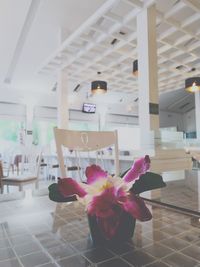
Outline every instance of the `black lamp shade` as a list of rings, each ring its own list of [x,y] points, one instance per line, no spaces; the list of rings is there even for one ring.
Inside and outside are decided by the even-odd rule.
[[[138,74],[138,60],[134,60],[136,61],[133,61],[133,73],[136,77]]]
[[[106,93],[107,91],[107,82],[98,80],[99,81],[92,81],[91,86],[91,90],[93,94],[99,94]]]
[[[194,92],[193,93],[199,90],[200,90],[200,77],[191,77],[193,78],[189,78],[185,80],[185,87],[186,91],[190,92]]]

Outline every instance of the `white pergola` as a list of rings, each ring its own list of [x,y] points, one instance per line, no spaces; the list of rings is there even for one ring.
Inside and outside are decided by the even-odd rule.
[[[157,11],[157,15],[156,19],[157,29],[158,77],[158,87],[160,93],[184,87],[184,82],[187,77],[200,75],[200,16],[200,2],[197,0],[181,0],[177,1],[173,0],[168,1],[160,0],[108,0],[72,34],[62,42],[56,51],[39,67],[38,72],[42,74],[50,74],[55,73],[60,70],[67,69],[69,80],[78,84],[84,85],[96,78],[98,70],[102,73],[100,77],[108,82],[109,89],[115,92],[133,93],[137,94],[138,88],[137,78],[132,75],[132,68],[133,60],[137,59],[137,32],[136,17],[143,9],[155,2]]]

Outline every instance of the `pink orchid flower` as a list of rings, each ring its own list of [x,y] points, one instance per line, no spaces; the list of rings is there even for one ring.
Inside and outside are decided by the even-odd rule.
[[[63,178],[58,181],[58,188],[61,194],[65,197],[73,195],[77,195],[78,199],[83,199],[86,205],[88,214],[97,218],[99,225],[107,238],[110,239],[115,233],[120,222],[120,217],[123,212],[127,212],[136,219],[143,221],[150,220],[152,217],[150,212],[141,198],[129,192],[130,186],[132,186],[135,181],[150,168],[150,160],[148,155],[135,161],[132,167],[123,178],[110,176],[97,165],[92,165],[86,168],[87,184],[79,183],[70,178]]]

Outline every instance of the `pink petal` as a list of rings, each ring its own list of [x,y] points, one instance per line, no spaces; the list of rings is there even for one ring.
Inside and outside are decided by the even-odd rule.
[[[145,173],[150,167],[150,159],[148,155],[146,155],[146,156],[135,161],[133,165],[129,171],[126,174],[123,178],[124,181],[126,182],[130,182],[135,180],[141,175]]]
[[[58,184],[58,189],[63,196],[66,197],[77,194],[79,197],[83,197],[87,194],[85,190],[74,180],[71,178],[62,178],[64,179],[59,179]]]
[[[135,194],[131,194],[129,198],[126,202],[123,203],[123,207],[125,211],[129,212],[133,217],[141,221],[147,221],[151,219],[152,217],[151,213],[145,204],[145,202],[138,196],[133,195]]]
[[[103,171],[100,166],[94,164],[86,168],[85,175],[86,173],[87,180],[87,184],[90,184],[100,179],[104,179],[107,178],[107,172]]]
[[[100,195],[94,196],[90,203],[88,205],[88,214],[90,215],[94,215],[98,217],[105,218],[112,216],[115,214],[113,207],[119,204],[117,202],[117,198],[115,195],[115,189],[116,188],[112,187],[111,188],[104,190]]]
[[[122,203],[120,202],[125,202],[127,199],[127,194],[121,186],[116,192],[117,200],[120,205]]]

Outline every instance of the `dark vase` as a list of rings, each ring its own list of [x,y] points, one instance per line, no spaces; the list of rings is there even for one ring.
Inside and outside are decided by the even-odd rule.
[[[132,238],[133,236],[135,225],[136,220],[128,213],[124,212],[120,221],[120,223],[117,229],[115,234],[111,239],[107,239],[98,224],[96,216],[94,216],[88,215],[88,220],[90,231],[90,236],[94,245],[109,244],[119,244],[123,242],[125,242]]]

